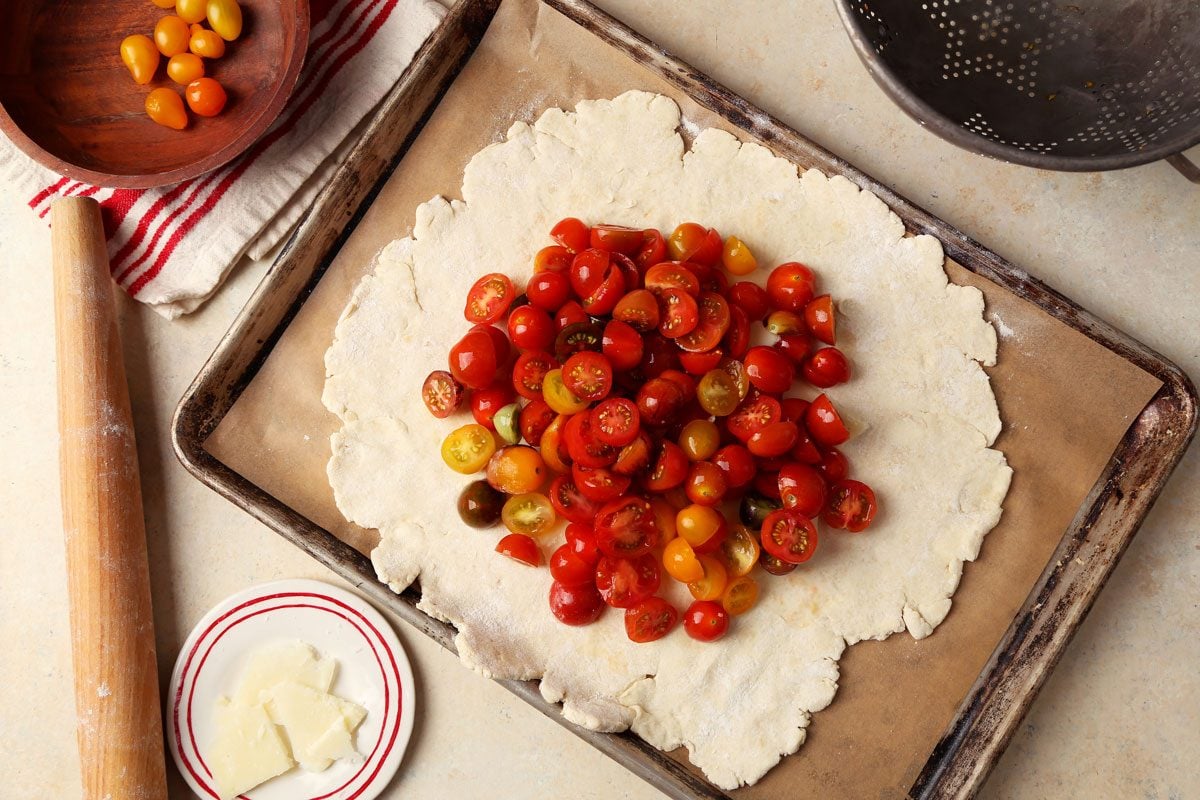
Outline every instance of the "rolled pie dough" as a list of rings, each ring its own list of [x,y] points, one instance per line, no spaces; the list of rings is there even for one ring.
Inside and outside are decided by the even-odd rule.
[[[989,448],[1002,427],[994,397],[981,365],[996,360],[996,332],[983,320],[981,292],[947,282],[940,243],[930,236],[905,237],[902,223],[877,197],[845,179],[798,168],[762,147],[713,128],[702,131],[686,151],[677,104],[665,97],[633,90],[611,100],[581,101],[574,112],[551,108],[532,125],[517,121],[502,141],[476,153],[465,170],[461,200],[433,199],[417,208],[414,233],[385,247],[343,311],[326,359],[325,405],[343,421],[333,439],[328,474],[339,507],[349,520],[382,535],[371,557],[380,578],[399,593],[420,574],[423,611],[455,625],[461,660],[487,677],[541,680],[541,693],[575,723],[600,731],[631,729],[659,749],[687,746],[693,763],[724,790],[753,782],[803,743],[811,714],[829,705],[837,689],[839,656],[848,644],[905,631],[924,638],[946,617],[963,568],[999,519],[1012,472],[1001,453]],[[554,222],[563,217],[668,230],[686,219],[744,238],[764,266],[797,259],[816,269],[820,287],[840,300],[839,344],[854,364],[853,380],[828,392],[841,411],[865,428],[843,447],[857,476],[875,488],[883,510],[865,535],[823,531],[815,558],[787,577],[760,576],[761,601],[716,644],[697,643],[679,630],[652,645],[629,642],[618,610],[581,629],[561,625],[548,610],[549,572],[515,563],[493,552],[499,531],[479,532],[459,522],[455,498],[471,477],[454,474],[439,459],[440,442],[468,413],[437,421],[424,409],[419,388],[430,370],[445,368],[447,351],[468,327],[460,315],[467,289],[480,274],[501,270],[521,284]],[[665,595],[681,609],[691,600],[684,586],[667,579]],[[563,540],[557,532],[541,544],[546,555]]]

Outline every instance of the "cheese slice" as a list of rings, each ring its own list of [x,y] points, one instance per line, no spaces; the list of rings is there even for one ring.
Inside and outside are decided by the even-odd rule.
[[[233,697],[235,703],[248,706],[264,702],[262,695],[281,682],[290,681],[327,693],[332,683],[337,663],[333,658],[319,658],[313,648],[305,642],[293,640],[268,645],[255,651],[241,674],[241,679]]]
[[[277,728],[261,705],[248,706],[230,702],[226,697],[220,697],[215,710],[216,735],[211,746],[205,754],[219,793],[221,800],[229,800],[292,768],[294,763]]]
[[[315,772],[323,771],[335,760],[342,758],[358,759],[359,755],[353,744],[353,732],[365,716],[366,710],[361,706],[295,681],[289,680],[275,685],[266,694],[266,706],[272,718],[284,727],[294,757],[304,769]]]

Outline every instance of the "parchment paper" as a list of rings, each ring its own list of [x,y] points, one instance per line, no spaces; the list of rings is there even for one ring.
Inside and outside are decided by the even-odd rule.
[[[979,561],[967,565],[949,617],[930,637],[917,643],[905,634],[849,647],[842,660],[840,687],[833,705],[815,715],[806,744],[754,786],[734,792],[744,798],[824,797],[866,798],[903,796],[1037,578],[1125,430],[1159,388],[1159,381],[1018,297],[948,261],[951,280],[978,286],[986,296],[988,315],[1000,333],[999,365],[989,371],[1005,425],[998,443],[1015,472],[1000,525],[987,536]],[[463,168],[473,153],[502,137],[513,120],[533,121],[548,106],[572,107],[582,98],[610,97],[634,88],[664,93],[679,102],[689,127],[722,127],[746,139],[753,138],[680,94],[665,80],[535,0],[505,0],[483,42],[263,366],[206,444],[211,453],[271,494],[368,554],[378,535],[345,523],[336,507],[324,472],[337,419],[322,407],[323,359],[339,314],[356,282],[385,243],[410,233],[416,205],[436,194],[458,198]],[[415,469],[437,455],[413,454]]]

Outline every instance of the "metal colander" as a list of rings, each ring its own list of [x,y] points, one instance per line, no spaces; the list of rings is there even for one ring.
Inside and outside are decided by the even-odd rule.
[[[879,84],[910,115],[946,139],[969,150],[1008,161],[1048,169],[1087,171],[1123,168],[1165,158],[1192,180],[1200,183],[1200,170],[1179,153],[1200,142],[1200,3],[1196,0],[1043,0],[838,0],[839,12],[859,54]]]

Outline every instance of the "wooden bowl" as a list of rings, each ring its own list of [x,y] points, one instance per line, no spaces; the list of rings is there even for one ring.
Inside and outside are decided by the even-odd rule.
[[[121,60],[118,47],[125,36],[140,32],[152,37],[155,23],[168,12],[145,0],[0,0],[0,129],[26,153],[47,167],[69,178],[101,186],[143,188],[180,182],[217,168],[244,151],[276,120],[296,83],[309,41],[309,0],[240,0],[245,24],[239,40],[228,43],[223,58],[205,62],[207,74],[221,82],[229,97],[226,108],[217,117],[203,118],[189,112],[189,127],[181,132],[153,123],[144,112],[145,95],[161,85],[184,90],[166,76],[166,57],[161,60],[155,79],[146,85],[136,85]]]

